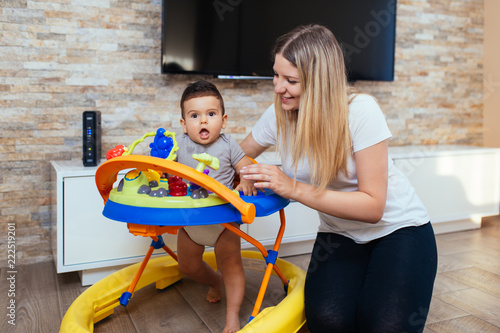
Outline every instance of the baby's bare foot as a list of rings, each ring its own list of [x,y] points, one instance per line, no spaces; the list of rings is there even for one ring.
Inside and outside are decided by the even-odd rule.
[[[232,314],[228,313],[226,319],[226,323],[223,333],[234,333],[239,331],[240,329],[240,325],[239,318],[238,314]]]
[[[222,277],[220,273],[219,272],[217,273],[219,280],[219,284],[215,287],[209,287],[209,290],[207,294],[206,299],[208,302],[213,304],[217,303],[221,300],[222,296]]]

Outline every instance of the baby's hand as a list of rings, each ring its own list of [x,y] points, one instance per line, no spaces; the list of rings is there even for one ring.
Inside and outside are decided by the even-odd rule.
[[[253,196],[257,195],[257,190],[254,185],[254,181],[244,179],[240,179],[240,182],[235,189],[239,191],[242,191],[245,196]]]

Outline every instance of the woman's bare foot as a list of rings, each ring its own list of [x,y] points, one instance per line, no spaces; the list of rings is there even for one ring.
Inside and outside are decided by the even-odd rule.
[[[217,273],[219,280],[219,281],[218,285],[214,287],[210,286],[207,294],[206,299],[208,302],[213,304],[217,303],[221,300],[222,296],[222,282],[223,284],[222,277],[219,271]]]
[[[227,313],[226,320],[226,324],[223,333],[234,333],[240,330],[240,326],[239,315],[236,313]]]

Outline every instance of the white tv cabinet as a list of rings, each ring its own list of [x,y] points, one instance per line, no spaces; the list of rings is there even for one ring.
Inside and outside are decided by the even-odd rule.
[[[388,150],[396,166],[408,177],[429,213],[435,234],[480,228],[482,217],[495,215],[499,215],[500,193],[500,149],[453,145],[435,146],[408,146],[392,147]]]
[[[128,232],[126,223],[118,222],[105,218],[102,214],[104,205],[95,183],[95,173],[98,167],[84,167],[79,159],[70,161],[52,161],[55,196],[57,200],[52,218],[52,246],[57,273],[79,271],[83,285],[91,284],[122,267],[142,260],[151,243],[151,239],[147,237],[134,236]],[[291,255],[310,252],[319,221],[316,212],[295,202],[286,207],[286,229],[280,255]],[[260,241],[266,248],[272,248],[280,225],[278,214],[262,218],[258,218],[250,225],[242,225],[241,229]],[[163,234],[164,241],[172,250],[176,251],[176,235]],[[154,250],[153,256],[165,255],[164,250]],[[243,241],[242,248],[254,248],[251,244]]]
[[[103,201],[97,190],[94,178],[97,167],[84,167],[79,159],[78,161],[53,161],[55,189],[57,200],[53,217],[53,251],[58,273],[80,271],[83,285],[91,284],[119,268],[142,260],[151,242],[150,238],[134,236],[129,233],[125,223],[110,220],[102,216]],[[499,215],[500,167],[500,149],[460,146],[411,146],[407,147],[390,147],[390,154],[400,170],[408,176],[428,210],[436,233],[448,232],[479,228],[482,216]],[[280,256],[297,254],[310,252],[319,222],[316,212],[296,202],[292,202],[285,210],[286,226]],[[264,218],[257,218],[251,225],[243,225],[242,229],[268,247],[272,246],[279,227],[278,213]],[[257,160],[260,162],[278,164],[274,153],[266,153]],[[165,234],[164,239],[168,246],[176,251],[176,236]],[[253,248],[250,244],[243,242],[242,248]],[[164,255],[163,250],[156,250],[154,255]]]

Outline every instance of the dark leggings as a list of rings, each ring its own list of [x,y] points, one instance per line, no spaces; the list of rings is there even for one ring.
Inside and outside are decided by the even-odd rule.
[[[376,332],[381,333],[400,332],[423,332],[429,308],[437,266],[437,252],[434,234],[431,223],[422,226],[402,228],[384,237],[365,244],[358,244],[346,237],[330,233],[318,233],[311,257],[305,284],[305,309],[307,322],[311,332]]]

